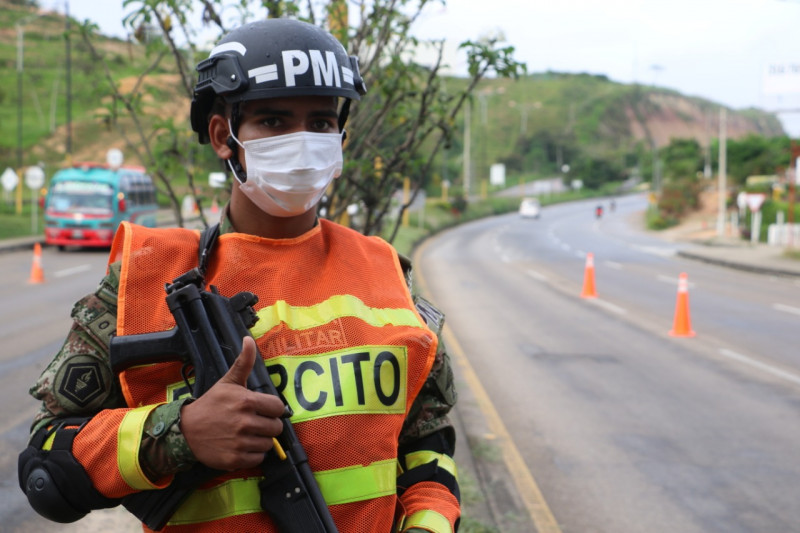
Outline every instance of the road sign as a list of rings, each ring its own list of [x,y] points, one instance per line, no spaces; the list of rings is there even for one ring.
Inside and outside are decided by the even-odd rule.
[[[25,183],[28,188],[33,190],[41,188],[45,182],[45,174],[41,167],[35,165],[27,168],[24,174]]]
[[[112,148],[107,151],[106,158],[107,163],[112,170],[116,170],[120,168],[124,161],[124,155],[121,150],[116,148]]]
[[[747,205],[747,200],[748,194],[745,192],[739,192],[737,196],[737,205],[740,210],[746,209]]]
[[[208,177],[209,181],[209,185],[214,188],[220,188],[225,187],[226,178],[226,174],[223,172],[211,172]]]
[[[758,212],[761,206],[766,199],[766,195],[762,193],[752,193],[747,195],[747,205],[752,212]]]
[[[11,191],[17,186],[19,182],[19,178],[15,171],[8,166],[0,177],[0,181],[3,187],[6,191]]]

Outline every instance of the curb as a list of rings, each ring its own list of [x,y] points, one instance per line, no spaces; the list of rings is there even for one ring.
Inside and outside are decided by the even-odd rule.
[[[43,235],[35,237],[5,240],[6,241],[0,241],[0,253],[15,251],[26,249],[33,249],[34,245],[38,242],[41,246],[45,246],[45,239]]]
[[[689,259],[695,260],[729,268],[756,273],[789,277],[800,277],[800,271],[795,271],[750,264],[711,257],[700,254],[678,250],[675,255]]]

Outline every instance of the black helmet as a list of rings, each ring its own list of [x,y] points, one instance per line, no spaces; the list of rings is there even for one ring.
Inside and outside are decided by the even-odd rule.
[[[357,57],[348,55],[339,41],[329,33],[317,26],[293,19],[279,18],[262,20],[246,24],[230,32],[220,40],[207,59],[197,65],[198,81],[195,87],[191,108],[191,124],[201,143],[208,143],[208,117],[216,96],[222,96],[226,103],[237,103],[249,100],[289,96],[327,95],[359,100],[367,91],[359,70]]]

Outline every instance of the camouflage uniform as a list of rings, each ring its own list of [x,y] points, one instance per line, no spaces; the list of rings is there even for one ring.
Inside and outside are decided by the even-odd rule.
[[[61,349],[30,390],[31,395],[42,401],[41,407],[33,422],[31,435],[54,419],[71,415],[90,416],[104,409],[122,408],[126,406],[118,380],[111,370],[109,358],[109,342],[116,329],[117,298],[121,263],[113,263],[95,293],[88,295],[76,303],[71,314],[74,321],[66,340]],[[152,411],[145,424],[139,462],[147,475],[152,481],[190,468],[196,461],[179,428],[180,409],[190,398],[161,405]],[[448,356],[441,341],[431,372],[412,406],[400,436],[400,444],[405,444],[443,429],[445,437],[453,444],[455,436],[447,414],[456,401],[453,375]],[[423,314],[434,332],[440,336],[443,317],[429,304],[415,296],[415,300],[429,312]],[[227,217],[223,215],[220,227],[221,233],[234,231]],[[406,258],[400,257],[410,287],[410,263]]]

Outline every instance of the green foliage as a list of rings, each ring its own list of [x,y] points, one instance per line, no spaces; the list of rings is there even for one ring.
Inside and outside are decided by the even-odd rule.
[[[625,171],[618,160],[583,155],[570,167],[570,174],[576,176],[582,177],[584,187],[591,189],[599,189],[603,184],[622,180],[624,176]]]
[[[675,225],[678,223],[677,219],[667,217],[655,206],[649,206],[645,214],[645,221],[646,227],[652,230],[662,230]]]
[[[699,194],[702,186],[696,177],[670,180],[664,184],[658,202],[658,210],[667,222],[680,220],[686,214],[698,208],[699,204]]]
[[[776,174],[779,168],[786,168],[790,163],[790,139],[786,137],[779,137],[771,138],[755,135],[749,135],[739,140],[732,139],[727,141],[727,172],[734,184],[743,184],[748,176],[755,175]]]
[[[665,162],[664,171],[664,178],[671,179],[694,178],[697,172],[703,170],[704,162],[702,150],[698,142],[694,139],[673,139],[669,145],[660,151],[661,157]]]
[[[442,42],[423,43],[408,34],[418,9],[428,3],[424,0],[378,0],[349,15],[355,26],[341,30],[351,52],[359,54],[369,93],[351,111],[345,173],[325,208],[333,219],[349,205],[357,202],[369,212],[362,229],[366,234],[381,231],[391,197],[407,176],[414,190],[425,189],[429,196],[441,195],[442,179],[458,186],[464,173],[465,107],[469,106],[472,149],[469,164],[474,185],[487,179],[493,162],[506,162],[509,181],[559,176],[565,163],[571,168],[565,179],[582,179],[586,188],[599,188],[629,177],[652,178],[656,155],[663,164],[664,181],[691,177],[706,164],[696,140],[679,139],[656,151],[647,125],[652,117],[667,113],[689,123],[692,114],[667,107],[666,101],[681,97],[673,91],[615,83],[601,75],[550,72],[530,74],[514,58],[514,47],[491,39],[466,41],[460,48],[467,53],[470,78],[444,78],[440,56],[430,64],[415,63],[410,52],[418,45],[441,52]],[[160,181],[160,195],[173,201],[187,192],[208,196],[197,177],[220,169],[215,156],[205,147],[199,149],[187,129],[186,118],[152,115],[156,101],[166,109],[186,102],[194,82],[194,63],[206,53],[197,47],[199,36],[227,32],[226,22],[245,20],[256,6],[266,6],[272,15],[292,13],[319,25],[329,17],[327,3],[242,0],[234,4],[220,0],[204,1],[204,27],[191,27],[193,0],[124,0],[126,25],[137,40],[129,42],[102,38],[91,25],[71,24],[73,152],[91,150],[94,159],[102,159],[108,141],[124,139],[126,160],[145,164]],[[23,156],[25,164],[44,161],[51,170],[65,159],[66,96],[63,19],[48,14],[25,27],[25,66],[23,104]],[[754,109],[735,113],[763,135],[728,140],[728,174],[735,185],[751,174],[772,174],[789,163],[788,144],[775,117]],[[16,153],[16,87],[8,82],[0,91],[0,158],[13,167]],[[12,32],[15,22],[34,13],[24,1],[0,10],[0,27]],[[0,73],[14,81],[15,42],[0,42]],[[685,97],[681,102],[710,114],[719,108],[715,103]],[[172,76],[170,83],[157,85],[150,83],[160,75]],[[718,148],[711,146],[712,166],[717,167]],[[382,158],[382,169],[375,170],[375,156]],[[135,88],[123,91],[121,81],[125,80]]]
[[[777,222],[778,212],[783,213],[783,218],[784,222],[788,222],[789,218],[789,206],[788,202],[778,201],[767,199],[760,208],[761,216],[761,224],[758,239],[761,242],[767,242],[768,238],[768,226]],[[749,238],[751,225],[753,216],[753,213],[748,209],[744,218],[740,223],[744,232],[746,238]],[[795,223],[800,223],[800,203],[794,202],[793,219]]]

